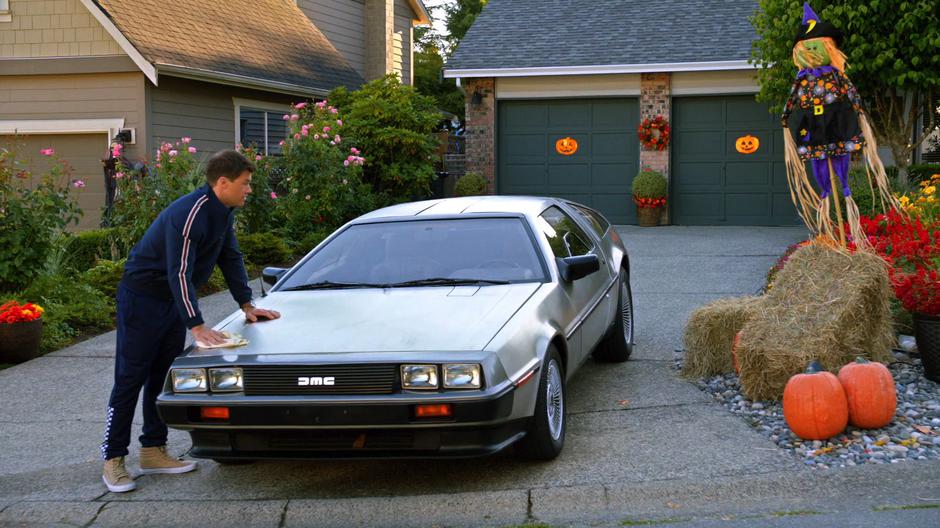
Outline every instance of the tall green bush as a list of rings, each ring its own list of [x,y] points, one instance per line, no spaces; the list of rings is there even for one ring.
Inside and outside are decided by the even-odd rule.
[[[73,194],[85,184],[80,180],[71,180],[68,165],[56,155],[52,149],[44,149],[39,153],[52,159],[51,169],[36,177],[17,156],[15,150],[0,147],[0,290],[16,290],[27,286],[41,274],[53,249],[54,241],[61,236],[67,226],[76,221],[82,213]]]
[[[274,233],[239,233],[237,237],[239,246],[246,261],[253,264],[266,266],[287,264],[291,257],[291,250],[287,243]]]
[[[435,178],[433,159],[437,146],[437,140],[432,134],[442,117],[433,98],[418,94],[413,87],[402,84],[394,74],[371,82],[351,93],[341,86],[330,93],[329,101],[345,115],[344,135],[366,154],[363,178],[377,193],[386,195],[393,203],[426,197],[430,194],[430,182]]]
[[[159,214],[176,199],[190,192],[204,183],[204,169],[195,157],[196,149],[190,145],[190,138],[185,137],[174,143],[164,142],[156,153],[153,163],[140,171],[135,171],[119,163],[115,175],[117,185],[113,207],[110,213],[110,224],[118,229],[118,237],[123,247],[132,247],[142,236]]]

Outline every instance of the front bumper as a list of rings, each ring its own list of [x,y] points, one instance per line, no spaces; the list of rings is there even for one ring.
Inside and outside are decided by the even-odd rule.
[[[510,420],[516,389],[508,384],[500,390],[473,396],[432,394],[423,395],[399,394],[380,397],[319,397],[287,398],[198,395],[164,393],[158,399],[158,410],[169,427],[190,431],[193,444],[190,454],[195,457],[223,459],[298,458],[385,458],[449,456],[454,457],[481,456],[497,452],[523,437],[527,419]],[[414,409],[416,404],[452,403],[453,415],[445,419],[416,418]],[[227,406],[231,415],[227,421],[200,418],[200,408],[206,406]]]

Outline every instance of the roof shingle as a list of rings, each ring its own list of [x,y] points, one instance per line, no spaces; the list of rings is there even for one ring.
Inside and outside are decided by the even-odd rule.
[[[356,88],[363,83],[362,78],[293,2],[281,0],[96,0],[97,4],[141,54],[159,70],[161,65],[290,84],[316,91],[327,91],[339,85]]]
[[[627,0],[490,0],[445,66],[449,70],[657,64],[746,60],[749,56],[751,43],[758,36],[748,20],[758,9],[757,0],[658,0],[654,2]]]

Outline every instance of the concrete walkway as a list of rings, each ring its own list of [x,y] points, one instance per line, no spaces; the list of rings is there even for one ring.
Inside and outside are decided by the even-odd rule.
[[[940,509],[921,507],[940,504],[939,464],[934,461],[822,471],[807,468],[679,377],[671,367],[687,316],[696,307],[715,298],[753,293],[762,285],[765,272],[785,248],[805,235],[796,228],[618,228],[630,250],[638,343],[632,361],[615,365],[588,363],[569,387],[569,428],[565,452],[553,463],[534,463],[517,460],[509,453],[475,460],[262,462],[241,466],[222,466],[202,460],[198,472],[180,476],[139,476],[137,492],[108,494],[101,483],[98,450],[113,371],[113,332],[0,373],[0,525],[132,526],[136,525],[341,526],[509,526],[540,522],[558,525],[620,526],[623,521],[677,523],[683,526],[798,526],[820,522],[828,526],[940,524]],[[235,308],[227,292],[200,301],[207,320],[219,320]],[[170,451],[183,454],[189,446],[188,434],[172,431]],[[136,446],[132,446],[129,467],[137,470]]]

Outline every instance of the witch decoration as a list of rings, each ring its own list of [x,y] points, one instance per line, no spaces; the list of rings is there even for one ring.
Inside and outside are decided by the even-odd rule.
[[[869,245],[859,222],[860,213],[852,197],[848,182],[849,162],[852,154],[858,152],[864,156],[869,185],[878,189],[875,201],[880,199],[885,209],[899,207],[898,201],[891,193],[884,167],[878,155],[875,137],[857,91],[845,73],[845,55],[839,50],[843,34],[831,24],[820,20],[809,4],[805,2],[803,21],[795,38],[792,56],[795,64],[799,69],[782,116],[784,129],[786,167],[792,198],[802,219],[811,231],[838,241],[843,249],[847,244],[839,195],[844,196],[847,220],[852,241],[858,249],[868,249]],[[809,161],[819,192],[814,189],[805,169]],[[830,217],[830,196],[836,213],[836,223]]]

